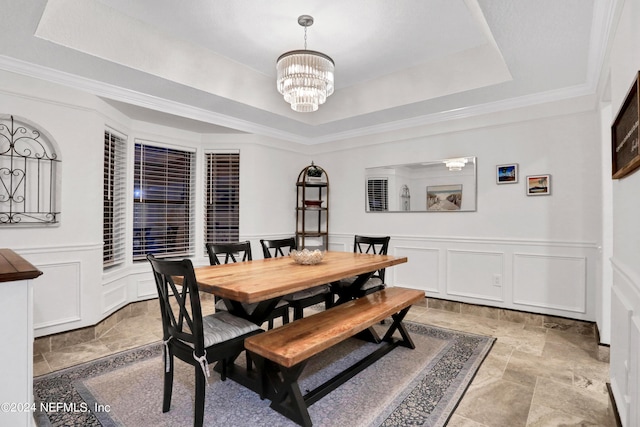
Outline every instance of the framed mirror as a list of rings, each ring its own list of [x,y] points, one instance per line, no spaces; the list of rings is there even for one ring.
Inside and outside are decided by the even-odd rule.
[[[476,211],[477,185],[476,157],[460,157],[426,162],[375,167],[365,169],[365,211],[370,212],[463,212]]]

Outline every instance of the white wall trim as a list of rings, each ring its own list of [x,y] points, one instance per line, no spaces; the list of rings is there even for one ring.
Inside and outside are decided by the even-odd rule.
[[[100,96],[163,112],[256,134],[301,144],[307,146],[396,131],[448,121],[463,119],[525,107],[595,94],[595,84],[591,81],[580,85],[523,96],[516,98],[445,111],[344,132],[340,132],[318,137],[308,137],[279,130],[215,112],[160,98],[139,92],[19,60],[14,58],[0,55],[0,69],[48,81]]]
[[[446,294],[451,295],[495,302],[502,303],[505,301],[504,296],[504,285],[500,286],[499,296],[494,296],[472,292],[463,292],[452,290],[451,280],[452,270],[454,267],[451,259],[454,254],[476,255],[479,257],[490,257],[499,260],[499,270],[493,272],[496,274],[500,274],[504,278],[505,256],[505,252],[494,251],[459,249],[446,249],[446,267],[447,275],[445,283],[446,283]]]
[[[153,277],[148,279],[136,280],[136,294],[137,300],[146,299],[158,296],[156,288],[155,280]],[[148,292],[142,290],[147,288],[151,288],[153,290]]]
[[[70,283],[70,285],[75,285],[75,289],[77,300],[77,302],[74,307],[75,311],[74,315],[43,322],[36,324],[34,321],[34,330],[39,330],[51,327],[53,327],[75,322],[82,321],[82,300],[81,271],[82,263],[79,259],[74,261],[43,263],[38,263],[35,265],[39,268],[45,269],[48,267],[57,268],[65,266],[75,267],[75,283]]]
[[[127,297],[127,288],[126,284],[121,284],[123,285],[118,286],[103,293],[102,298],[104,304],[110,295],[117,297],[108,305],[104,306],[102,313],[103,317],[99,322],[103,320],[114,311],[125,305],[130,302]]]
[[[583,256],[555,255],[527,253],[513,253],[513,278],[512,278],[514,293],[513,304],[522,305],[532,307],[548,308],[584,314],[587,313],[587,258]],[[582,281],[580,291],[582,295],[575,295],[577,304],[573,306],[549,303],[544,304],[534,301],[529,301],[525,299],[520,299],[516,297],[519,286],[516,279],[517,269],[517,260],[525,260],[527,259],[560,260],[576,263],[578,263],[582,270]]]
[[[599,245],[597,242],[579,241],[534,240],[528,239],[508,238],[457,236],[451,237],[441,236],[417,235],[391,235],[390,245],[393,246],[393,243],[398,240],[407,241],[444,242],[456,243],[487,244],[534,246],[573,248],[578,248],[599,249]],[[343,238],[349,238],[353,239],[353,234],[330,233],[330,237]],[[372,235],[378,235],[381,233],[368,233],[364,232],[357,234]]]
[[[29,255],[32,254],[55,253],[64,252],[81,252],[98,250],[102,251],[103,243],[87,243],[89,244],[61,245],[41,247],[19,248],[12,248],[16,253]]]
[[[640,279],[634,271],[634,270],[618,259],[612,256],[611,260],[611,264],[615,273],[617,273],[625,279],[625,280],[639,296],[640,294]],[[614,279],[613,288],[617,287]]]
[[[440,248],[398,245],[393,247],[393,256],[405,256],[401,253],[402,250],[422,252],[429,254],[435,254],[436,261],[435,264],[435,268],[430,271],[435,279],[436,286],[441,282],[441,276],[440,278],[441,270],[442,252]],[[441,294],[439,287],[430,287],[425,285],[420,289],[436,294]],[[395,269],[392,269],[394,276],[394,282],[402,286],[401,282],[402,274]],[[425,266],[423,262],[422,264],[423,268]]]

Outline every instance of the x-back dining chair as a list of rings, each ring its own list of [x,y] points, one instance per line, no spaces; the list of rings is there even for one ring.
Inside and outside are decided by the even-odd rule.
[[[317,286],[285,296],[283,299],[287,301],[294,311],[294,321],[303,317],[304,308],[320,303],[324,303],[326,308],[330,308],[333,304],[333,295],[329,284]],[[296,241],[294,237],[289,238],[265,240],[264,238],[260,240],[264,258],[271,258],[287,256],[291,250],[297,249]]]
[[[241,242],[223,242],[207,243],[206,247],[211,265],[218,265],[239,262],[252,261],[252,253],[250,241],[243,241]],[[284,325],[290,322],[288,301],[280,300],[268,318],[268,329],[272,329],[274,325],[274,319],[281,317]],[[215,305],[216,311],[222,310],[227,311],[228,309],[224,301],[217,297],[215,299],[216,303]],[[249,315],[255,310],[257,303],[251,304],[242,304]]]
[[[355,235],[354,240],[353,253],[360,253],[386,255],[388,251],[390,236],[379,237]],[[381,269],[374,272],[372,275],[352,296],[358,298],[385,288],[385,269]],[[351,285],[356,279],[356,277],[350,277],[339,281],[332,284],[334,293],[340,296],[341,292],[341,288]]]
[[[164,351],[164,386],[162,411],[167,413],[170,409],[173,386],[174,356],[195,367],[195,388],[194,427],[201,427],[203,423],[206,379],[209,375],[209,363],[220,362],[222,381],[226,380],[227,367],[231,365],[244,349],[244,338],[263,332],[258,326],[251,322],[226,312],[219,312],[203,317],[198,289],[192,262],[188,259],[177,261],[160,260],[149,254],[147,258],[151,264],[158,293],[162,320]]]

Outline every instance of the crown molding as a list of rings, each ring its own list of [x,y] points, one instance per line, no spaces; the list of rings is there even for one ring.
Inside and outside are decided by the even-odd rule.
[[[377,134],[403,130],[410,128],[432,125],[441,122],[472,118],[478,116],[550,103],[595,94],[592,85],[585,84],[566,88],[488,103],[455,109],[377,125],[311,139],[310,144],[319,144]]]
[[[278,130],[273,128],[233,117],[135,91],[110,84],[86,78],[5,56],[0,56],[0,69],[47,81],[90,93],[94,95],[128,103],[134,105],[234,129],[246,132],[309,146],[426,126],[447,121],[459,120],[489,114],[595,94],[598,78],[591,76],[585,84],[493,102],[465,107],[356,129],[317,137],[308,137]],[[600,67],[595,66],[591,67],[591,74],[599,74]],[[597,59],[601,61],[604,55],[597,55]],[[606,42],[602,41],[600,48],[604,48]]]
[[[187,118],[243,131],[299,143],[304,143],[309,139],[300,136],[222,114],[153,96],[107,83],[83,77],[5,56],[0,55],[0,70],[6,71],[50,82],[86,92],[97,96],[106,98]]]

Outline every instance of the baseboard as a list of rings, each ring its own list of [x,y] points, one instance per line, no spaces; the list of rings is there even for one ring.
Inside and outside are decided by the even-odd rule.
[[[463,302],[426,296],[428,308],[436,308],[461,313],[465,313],[477,315],[481,317],[486,317],[518,323],[523,323],[521,317],[529,322],[536,318],[536,325],[543,327],[548,322],[548,329],[553,329],[556,324],[577,325],[581,325],[581,329],[589,329],[590,335],[596,337],[597,330],[597,326],[596,322],[555,315],[534,312],[509,308],[504,308],[482,304]]]
[[[607,381],[606,385],[610,403],[611,409],[613,413],[615,419],[616,427],[623,427],[621,421],[616,403],[613,394],[610,383],[608,382]]]

